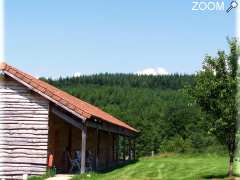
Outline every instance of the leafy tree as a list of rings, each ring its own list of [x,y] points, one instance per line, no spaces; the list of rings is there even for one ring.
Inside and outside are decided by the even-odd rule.
[[[209,56],[206,56],[204,61],[203,68],[196,76],[196,83],[190,91],[193,97],[195,97],[196,101],[200,106],[207,114],[209,123],[208,130],[216,136],[220,143],[226,146],[228,150],[229,158],[229,169],[228,173],[231,177],[233,173],[233,162],[234,154],[236,147],[236,142],[237,109],[236,105],[237,81],[236,75],[237,73],[238,47],[237,40],[233,39],[229,41],[230,51],[228,55],[223,51],[219,51],[217,57],[214,58]]]

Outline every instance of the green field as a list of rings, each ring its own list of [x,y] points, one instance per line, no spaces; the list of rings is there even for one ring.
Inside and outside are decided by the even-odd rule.
[[[159,179],[166,180],[184,180],[207,179],[222,179],[226,176],[227,170],[227,165],[228,159],[226,155],[221,155],[205,154],[203,155],[168,155],[158,156],[146,158],[142,158],[137,162],[112,171],[107,173],[89,174],[74,176],[73,180],[83,179],[110,180],[155,180]]]

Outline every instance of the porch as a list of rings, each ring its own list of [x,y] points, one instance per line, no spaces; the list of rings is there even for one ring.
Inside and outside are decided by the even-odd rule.
[[[85,120],[75,116],[75,115],[52,103],[51,102],[49,110],[49,122],[48,145],[48,154],[52,154],[54,159],[53,164],[56,168],[58,173],[68,173],[79,172],[83,173],[87,171],[95,171],[109,169],[126,162],[135,159],[135,140],[136,134],[124,128],[105,122],[100,119],[96,118]],[[77,166],[74,161],[79,164]],[[73,163],[75,167],[72,167]]]

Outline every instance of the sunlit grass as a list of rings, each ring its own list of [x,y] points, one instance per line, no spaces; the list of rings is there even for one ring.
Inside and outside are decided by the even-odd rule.
[[[75,176],[74,175],[73,180],[85,179],[98,180],[152,180],[177,180],[187,180],[210,179],[222,179],[226,176],[227,172],[228,160],[227,155],[206,154],[198,155],[175,155],[171,154],[166,156],[166,155],[144,158],[142,158],[137,162],[112,171],[107,173],[93,173]]]

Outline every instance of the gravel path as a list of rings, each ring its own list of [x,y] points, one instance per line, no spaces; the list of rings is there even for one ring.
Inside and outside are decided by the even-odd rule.
[[[45,180],[71,180],[71,179],[73,175],[67,174],[58,174],[54,177],[52,177]]]

